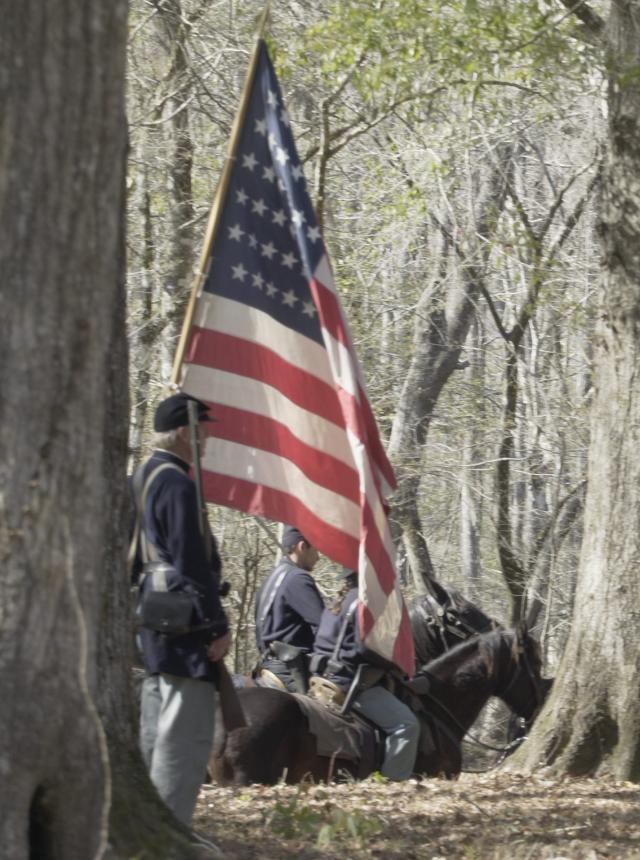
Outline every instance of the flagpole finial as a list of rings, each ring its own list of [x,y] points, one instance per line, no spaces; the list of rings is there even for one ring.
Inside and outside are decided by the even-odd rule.
[[[260,39],[264,38],[266,28],[269,22],[270,14],[271,0],[267,0],[265,4],[264,8],[259,19],[257,31],[257,38]]]

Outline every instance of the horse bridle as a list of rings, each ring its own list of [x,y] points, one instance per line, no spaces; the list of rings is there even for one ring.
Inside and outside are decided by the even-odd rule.
[[[526,735],[515,739],[504,746],[499,747],[484,742],[468,731],[440,700],[430,692],[426,691],[422,695],[434,702],[463,733],[463,740],[471,742],[482,748],[502,754],[498,763],[505,759],[508,753],[519,746],[526,739]],[[529,678],[532,684],[536,701],[536,708],[531,718],[532,721],[543,703],[539,684],[530,662],[526,649],[523,647],[521,651],[517,652],[518,657],[522,657]],[[496,691],[495,695],[503,697],[517,680],[515,675],[508,683],[503,691]],[[501,648],[506,644],[501,636],[500,641]],[[473,771],[480,773],[485,771]]]
[[[533,688],[536,706],[533,715],[530,720],[534,718],[543,703],[543,698],[540,683],[533,669],[526,647],[520,644],[516,653],[519,664],[521,659]],[[496,691],[497,696],[504,698],[519,678],[516,672],[509,681],[503,690]],[[501,648],[504,644],[504,640],[501,639]]]
[[[438,605],[434,611],[428,611],[427,607],[422,604],[418,604],[417,609],[424,619],[427,625],[436,627],[445,651],[449,651],[449,647],[444,634],[448,632],[464,641],[468,636],[477,635],[478,631],[465,621],[461,616],[459,612],[455,612],[455,622],[451,621],[451,617],[454,616],[454,610],[447,609],[443,606],[431,595],[427,595],[427,600],[431,600]]]

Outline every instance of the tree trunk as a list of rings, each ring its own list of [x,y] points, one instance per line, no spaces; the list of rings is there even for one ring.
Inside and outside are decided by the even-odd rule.
[[[123,482],[125,423],[108,429],[112,397],[127,405],[127,373],[112,374],[112,350],[125,351],[122,221],[126,141],[124,86],[127,4],[122,0],[104,3],[99,0],[51,0],[47,4],[2,2],[0,113],[0,258],[3,333],[0,339],[0,447],[3,453],[0,469],[0,608],[0,674],[3,686],[0,708],[0,842],[2,855],[13,859],[100,857],[106,844],[111,781],[105,737],[96,709],[97,633],[101,613],[102,548],[111,545],[114,521],[110,502],[116,485]],[[115,471],[107,470],[106,429],[119,435]]]
[[[5,73],[0,76],[0,99],[3,106],[0,163],[0,256],[3,331],[0,340],[0,447],[4,454],[0,467],[0,673],[4,688],[0,703],[0,852],[13,860],[82,860],[86,858],[148,856],[186,860],[204,855],[162,804],[147,778],[138,749],[130,688],[131,628],[125,560],[127,525],[125,464],[128,414],[124,274],[124,176],[126,145],[124,78],[127,2],[52,1],[47,4],[4,3],[0,47]]]
[[[595,351],[595,383],[584,534],[572,629],[551,696],[529,742],[515,761],[531,768],[549,764],[555,772],[576,775],[609,773],[620,779],[640,780],[640,651],[635,633],[640,622],[640,582],[637,574],[640,551],[640,461],[637,454],[640,442],[640,151],[640,39],[640,0],[613,0],[606,34],[609,119],[609,147],[601,203],[600,230],[603,246],[605,292]]]
[[[129,334],[130,345],[132,406],[130,439],[129,444],[133,469],[137,467],[143,458],[144,441],[147,429],[149,394],[157,363],[156,343],[162,330],[154,310],[156,252],[151,209],[151,192],[149,186],[148,165],[146,159],[147,136],[141,128],[138,132],[138,143],[136,155],[135,210],[140,223],[140,247],[138,254],[139,279],[134,287],[135,304],[132,300],[134,321]]]
[[[170,378],[176,349],[180,335],[194,275],[194,212],[192,188],[193,143],[190,130],[189,103],[192,92],[192,83],[188,61],[187,29],[181,0],[167,0],[158,6],[158,24],[165,38],[170,54],[170,64],[166,79],[166,86],[171,95],[166,104],[168,115],[168,132],[171,138],[171,156],[167,179],[168,203],[168,232],[166,281],[162,294],[163,315],[166,323],[160,346],[162,354],[162,375],[165,382]]]
[[[414,352],[402,390],[389,441],[388,453],[398,476],[398,488],[394,496],[392,518],[396,530],[400,529],[413,578],[419,591],[424,589],[424,580],[435,575],[423,531],[418,507],[419,489],[422,478],[422,457],[429,427],[435,406],[445,384],[459,365],[459,358],[475,314],[490,246],[489,238],[495,229],[504,203],[506,166],[511,158],[510,147],[499,147],[499,156],[495,164],[485,173],[477,202],[477,212],[473,226],[475,237],[470,248],[457,251],[465,260],[458,277],[446,278],[452,240],[449,230],[443,228],[439,267],[432,284],[426,288],[417,305],[414,335]],[[478,261],[470,262],[475,252]]]
[[[482,475],[480,463],[484,458],[480,443],[482,427],[485,415],[484,399],[482,395],[485,379],[485,361],[483,349],[483,337],[484,333],[482,321],[476,317],[471,328],[470,334],[469,365],[465,372],[466,381],[470,389],[476,392],[474,407],[475,422],[465,431],[462,456],[460,512],[460,544],[463,576],[468,585],[468,593],[474,601],[480,599],[480,582],[482,565],[480,543],[482,512],[482,494],[481,487]]]

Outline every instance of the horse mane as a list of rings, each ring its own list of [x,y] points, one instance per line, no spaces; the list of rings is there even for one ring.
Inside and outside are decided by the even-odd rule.
[[[409,607],[409,615],[415,647],[417,661],[423,664],[458,644],[460,634],[466,638],[472,635],[487,632],[500,626],[480,608],[463,596],[461,592],[449,585],[444,585],[432,580],[432,591],[415,599]]]
[[[453,647],[448,651],[436,658],[421,666],[416,674],[431,674],[438,671],[441,667],[457,663],[462,664],[466,662],[474,655],[485,662],[489,677],[493,677],[497,669],[499,652],[505,643],[507,645],[513,658],[517,660],[518,638],[514,630],[497,629],[486,633],[479,634]]]

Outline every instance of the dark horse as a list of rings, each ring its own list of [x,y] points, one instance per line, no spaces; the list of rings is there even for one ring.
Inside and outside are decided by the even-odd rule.
[[[416,654],[417,665],[424,665],[470,637],[482,633],[501,628],[500,624],[476,605],[467,599],[456,589],[449,585],[442,584],[435,580],[431,580],[429,592],[413,601],[409,607],[409,612]],[[516,750],[517,742],[525,739],[533,720],[525,720],[512,712],[506,727],[506,738],[508,745],[503,751],[507,755]],[[543,702],[552,686],[552,679],[544,678],[541,691]]]
[[[421,742],[415,768],[416,774],[455,776],[461,771],[461,741],[490,696],[495,694],[523,718],[530,719],[541,703],[543,680],[540,675],[540,658],[537,643],[523,630],[498,630],[469,639],[430,663],[417,674],[411,684],[416,696],[421,724]],[[358,763],[337,757],[318,755],[315,736],[309,731],[307,718],[295,695],[278,690],[257,687],[237,690],[247,725],[233,728],[219,712],[217,725],[225,728],[216,732],[209,770],[218,782],[244,785],[254,783],[274,784],[283,778],[289,783],[296,783],[308,778],[325,781],[334,774],[345,772],[362,778],[377,769],[374,757]]]
[[[441,584],[435,580],[431,580],[430,592],[414,600],[409,607],[409,613],[416,654],[416,665],[423,665],[436,658],[456,645],[472,636],[499,628],[500,624],[451,586]]]

